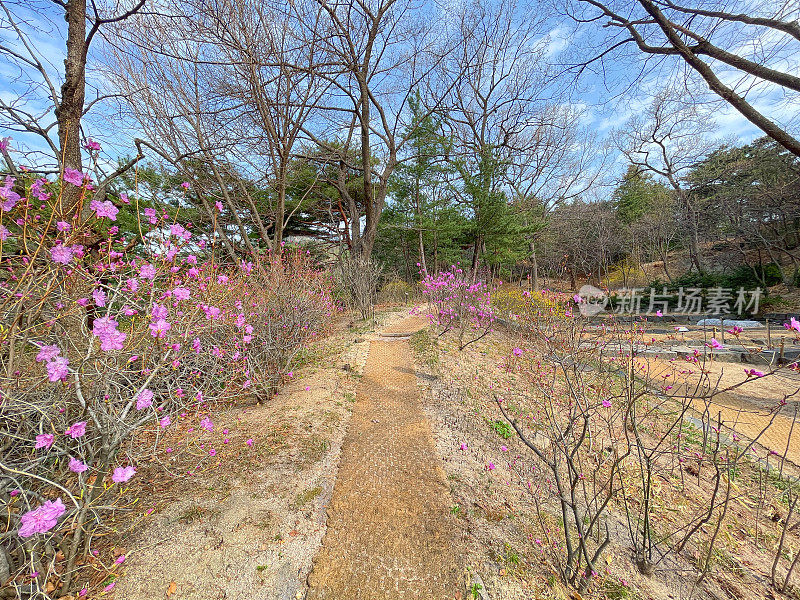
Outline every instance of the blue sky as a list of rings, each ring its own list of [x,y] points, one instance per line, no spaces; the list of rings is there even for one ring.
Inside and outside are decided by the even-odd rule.
[[[634,52],[624,52],[614,56],[603,65],[604,73],[587,73],[571,90],[569,101],[584,110],[583,123],[601,136],[606,136],[646,108],[653,93],[665,85],[680,85],[687,79],[683,64],[674,59],[663,61],[660,66],[642,78],[637,77],[642,58]],[[65,53],[65,24],[55,4],[46,0],[21,0],[10,7],[21,22],[54,83],[58,86]],[[92,112],[85,122],[86,134],[103,142],[103,158],[113,163],[117,157],[134,153],[132,137],[137,133],[114,112],[114,106],[109,104]],[[573,61],[576,53],[587,53],[595,41],[596,25],[577,29],[570,20],[554,15],[549,21],[550,31],[545,35],[550,61],[563,64]],[[759,131],[725,103],[718,101],[709,105],[709,118],[715,121],[714,138],[748,142],[760,135]],[[26,109],[41,114],[47,110],[47,101],[41,98],[42,90],[32,90],[29,82],[19,78],[19,70],[7,63],[0,63],[0,99],[7,103],[19,102],[19,97],[27,93]],[[756,105],[783,122],[790,122],[798,116],[791,99],[775,86],[762,86],[753,92]],[[9,131],[0,126],[0,137],[12,136],[12,149],[46,150],[45,145],[34,136]],[[7,22],[5,15],[0,15],[0,40],[18,49],[19,45],[5,26]],[[619,156],[611,168],[619,173],[624,167],[624,162]],[[733,83],[734,74],[720,70],[721,76]],[[102,81],[90,74],[89,84],[102,85]],[[87,92],[87,101],[91,101],[95,94],[91,85]],[[740,81],[739,86],[748,84]]]

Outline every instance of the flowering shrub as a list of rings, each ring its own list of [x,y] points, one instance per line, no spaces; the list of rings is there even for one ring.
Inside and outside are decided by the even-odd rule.
[[[491,307],[498,315],[507,320],[522,322],[530,325],[549,316],[564,316],[565,310],[565,301],[562,295],[547,291],[529,291],[509,286],[503,286],[493,292],[491,298]]]
[[[0,312],[3,324],[0,333],[0,439],[0,504],[3,516],[0,537],[0,573],[7,569],[19,597],[38,596],[51,586],[63,595],[77,589],[79,558],[90,550],[94,532],[114,509],[124,484],[136,476],[137,464],[156,448],[132,442],[142,433],[155,434],[169,427],[176,412],[187,411],[250,394],[257,401],[268,399],[295,364],[300,350],[322,332],[334,309],[328,277],[312,268],[307,251],[283,249],[281,254],[256,256],[235,266],[216,262],[214,243],[149,207],[138,218],[144,225],[138,239],[124,236],[113,223],[122,207],[130,202],[123,193],[116,201],[92,199],[90,177],[67,169],[58,183],[39,178],[16,182],[8,176],[0,189]],[[60,194],[67,185],[80,187],[84,209],[71,217],[60,214]]]
[[[492,290],[486,283],[470,281],[461,269],[453,265],[450,270],[432,275],[426,273],[422,280],[422,292],[428,303],[428,318],[439,331],[441,335],[451,330],[457,332],[460,349],[482,338],[492,331],[493,324],[496,319],[491,303]]]

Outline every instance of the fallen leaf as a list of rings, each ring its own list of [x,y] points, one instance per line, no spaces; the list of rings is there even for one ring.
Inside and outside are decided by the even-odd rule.
[[[177,589],[177,585],[175,581],[171,581],[168,586],[166,593],[167,598],[168,598],[175,593]]]

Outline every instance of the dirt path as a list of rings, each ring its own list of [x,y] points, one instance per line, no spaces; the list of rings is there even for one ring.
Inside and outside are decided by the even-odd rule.
[[[348,431],[342,446],[340,465],[327,517],[328,529],[309,578],[309,599],[344,600],[391,598],[461,598],[461,574],[453,518],[448,512],[450,500],[444,472],[436,456],[429,422],[422,409],[416,385],[412,354],[407,340],[400,337],[388,337],[372,341]],[[421,318],[408,318],[382,331],[387,336],[417,330],[426,324]]]

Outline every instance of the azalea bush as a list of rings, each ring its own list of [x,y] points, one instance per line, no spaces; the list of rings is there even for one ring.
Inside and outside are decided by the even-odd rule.
[[[10,574],[10,586],[20,598],[59,596],[84,589],[79,564],[91,549],[94,536],[117,506],[126,483],[136,476],[138,463],[156,451],[161,435],[176,416],[243,397],[266,401],[294,368],[301,353],[324,329],[336,307],[331,297],[331,279],[311,266],[309,253],[297,248],[251,257],[237,265],[218,262],[214,235],[192,233],[191,224],[174,222],[166,212],[149,207],[142,210],[123,193],[112,199],[95,199],[89,176],[67,169],[60,180],[6,177],[0,190],[0,313],[3,326],[0,335],[0,507],[0,574]],[[82,206],[72,215],[61,214],[61,194],[68,185],[80,188]],[[122,234],[114,224],[121,209],[135,214],[140,222],[139,235]],[[154,445],[135,444],[138,435],[154,439]]]
[[[492,288],[483,281],[473,281],[460,267],[452,266],[449,270],[434,274],[424,274],[421,284],[423,297],[427,302],[426,313],[430,322],[438,331],[440,336],[453,330],[457,335],[460,350],[490,334],[493,329],[496,318],[491,302]]]
[[[743,380],[723,387],[707,368],[703,353],[662,362],[642,356],[655,342],[640,323],[618,322],[612,316],[600,327],[591,327],[588,320],[568,310],[565,316],[551,315],[545,324],[522,330],[520,345],[511,351],[505,367],[515,374],[516,385],[495,398],[501,416],[506,418],[531,454],[517,457],[511,467],[535,504],[538,522],[534,542],[563,582],[582,593],[603,583],[604,555],[614,540],[633,550],[632,560],[640,573],[650,577],[658,568],[674,568],[679,559],[692,561],[700,581],[714,569],[716,557],[725,552],[726,534],[741,480],[762,481],[765,471],[781,483],[773,492],[777,500],[787,495],[791,507],[793,483],[781,481],[783,475],[769,472],[771,455],[782,465],[786,457],[758,446],[788,402],[789,395],[765,411],[757,430],[745,439],[719,413],[725,395],[757,380],[762,384],[798,366],[766,370],[743,367]],[[785,570],[779,572],[785,588],[795,563],[777,554],[774,562]],[[769,505],[768,487],[759,485],[758,492],[748,490],[762,504]],[[732,329],[727,332],[737,337],[742,330]]]

